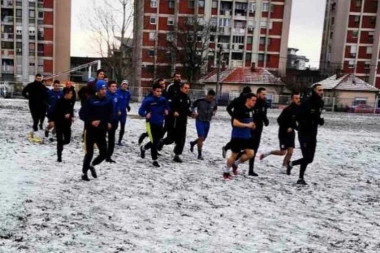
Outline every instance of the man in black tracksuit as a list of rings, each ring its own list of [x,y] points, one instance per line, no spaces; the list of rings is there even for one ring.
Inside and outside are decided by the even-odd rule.
[[[239,97],[236,98],[229,103],[226,109],[231,118],[232,119],[233,114],[234,110],[235,110],[241,107],[245,104],[246,99],[246,95],[252,92],[250,87],[248,86],[247,86],[243,88],[243,89],[239,96]],[[224,146],[222,148],[222,155],[224,159],[226,157],[226,153],[231,147],[231,142],[229,142]],[[231,125],[232,123],[232,121],[231,120]]]
[[[249,161],[249,170],[248,175],[253,176],[258,176],[258,174],[254,172],[254,163],[257,152],[260,144],[262,131],[263,131],[263,125],[267,126],[269,125],[269,121],[267,117],[267,110],[268,106],[266,100],[266,89],[262,87],[259,87],[256,93],[257,99],[257,101],[254,108],[254,116],[253,116],[256,127],[257,128],[253,129],[251,133],[254,151],[254,156]]]
[[[113,116],[112,109],[112,101],[106,96],[107,90],[107,83],[103,80],[97,80],[96,87],[97,92],[95,96],[91,98],[89,98],[84,107],[85,115],[84,119],[85,123],[85,141],[86,153],[84,159],[82,171],[82,180],[89,181],[86,171],[90,170],[93,177],[97,178],[96,172],[94,166],[99,164],[106,159],[107,152],[106,133],[108,129],[111,129]],[[99,150],[99,154],[92,162],[94,148],[94,144],[96,144]]]
[[[44,120],[46,115],[48,100],[48,95],[46,86],[42,82],[42,74],[36,74],[34,82],[30,83],[23,89],[22,94],[25,98],[29,99],[29,106],[33,121],[33,131],[38,131],[38,123],[41,130],[42,130]]]
[[[162,148],[162,144],[167,145],[171,144],[175,141],[175,146],[174,151],[175,155],[173,161],[181,163],[182,159],[178,156],[182,154],[186,138],[187,117],[192,115],[191,108],[191,101],[188,95],[191,86],[187,83],[182,83],[179,94],[173,98],[171,105],[171,109],[170,114],[173,119],[172,125],[168,129],[167,137],[160,141]]]
[[[49,113],[49,117],[53,123],[56,130],[57,142],[57,152],[58,162],[62,162],[62,156],[63,146],[70,143],[71,135],[71,127],[74,116],[73,110],[74,104],[73,99],[72,101],[73,95],[73,91],[69,89],[63,89],[63,98],[59,99],[56,104],[53,110]]]
[[[169,84],[166,88],[166,94],[164,94],[168,102],[170,109],[172,108],[172,103],[174,98],[175,98],[179,95],[182,83],[181,80],[181,74],[177,73],[176,72],[173,79],[173,83]],[[172,131],[172,129],[174,125],[174,120],[175,120],[172,114],[169,114],[166,118],[165,116],[164,135],[166,131],[167,132]]]
[[[289,163],[287,173],[289,175],[293,166],[300,165],[300,171],[299,178],[296,184],[306,185],[304,178],[304,174],[306,170],[308,164],[312,163],[314,158],[316,147],[318,129],[318,125],[324,125],[324,120],[321,116],[322,108],[323,110],[324,103],[322,99],[323,95],[323,87],[319,84],[313,85],[312,95],[303,102],[302,102],[296,117],[298,124],[298,136],[303,158]]]

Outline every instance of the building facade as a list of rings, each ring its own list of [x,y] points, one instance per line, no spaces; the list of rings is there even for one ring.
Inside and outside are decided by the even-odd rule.
[[[0,79],[25,83],[34,80],[35,73],[39,73],[46,77],[59,73],[64,72],[70,69],[70,37],[71,15],[71,1],[53,0],[1,0],[1,7],[0,11],[1,17],[0,23],[1,27],[1,42],[0,49],[1,53],[0,57],[1,61]],[[57,77],[57,79],[68,80],[68,74],[64,74]]]
[[[309,59],[304,56],[298,55],[297,54],[298,49],[294,48],[288,48],[287,65],[287,69],[305,70],[307,67],[306,68],[306,63],[309,62]]]
[[[345,73],[352,74],[374,86],[380,88],[380,69],[379,64],[380,50],[380,0],[326,0],[326,6],[320,62],[321,73],[325,75],[333,75],[337,70],[341,70]]]
[[[151,80],[163,76],[169,76],[180,70],[189,60],[182,57],[180,51],[187,50],[181,39],[188,35],[183,28],[187,25],[195,23],[199,26],[208,29],[208,33],[200,32],[195,35],[198,48],[204,47],[199,53],[201,58],[205,58],[206,62],[201,64],[202,74],[216,68],[217,64],[221,64],[226,68],[255,66],[277,72],[281,75],[285,75],[289,29],[292,0],[161,0],[145,0],[135,4],[134,44],[135,52],[134,58],[136,81],[143,86],[151,85]],[[175,45],[175,50],[170,50],[171,45]],[[206,47],[202,44],[206,43]]]

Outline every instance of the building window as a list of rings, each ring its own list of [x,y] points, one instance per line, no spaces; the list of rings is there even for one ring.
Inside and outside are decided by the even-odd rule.
[[[22,17],[22,10],[20,9],[16,9],[16,17]]]
[[[259,43],[260,45],[264,45],[265,43],[265,37],[260,37],[260,42]]]
[[[151,16],[150,19],[150,24],[156,24],[156,16]]]
[[[150,7],[153,8],[157,8],[157,0],[150,0]]]
[[[244,36],[233,36],[233,43],[237,43],[244,44]]]
[[[154,57],[155,53],[155,51],[151,49],[149,50],[148,51],[148,56],[150,57]]]
[[[212,3],[212,8],[217,8],[218,6],[218,2],[215,0],[213,0]]]
[[[357,47],[356,45],[351,45],[350,49],[350,53],[352,57],[356,57]]]
[[[376,16],[372,16],[371,18],[370,16],[370,23],[372,24],[376,24]]]
[[[168,8],[170,9],[174,9],[175,5],[174,7],[175,3],[173,0],[169,0],[168,3]]]
[[[369,69],[370,67],[370,62],[365,62],[364,65],[365,63],[364,67],[365,69]]]
[[[172,33],[167,33],[166,36],[166,40],[170,42],[173,42],[174,40],[174,34]]]
[[[372,55],[372,47],[367,47],[366,49],[366,53],[369,55]]]
[[[29,18],[35,18],[35,10],[29,10]]]
[[[331,25],[334,25],[335,20],[333,16],[331,19]]]
[[[251,37],[247,37],[247,44],[252,44],[253,40],[253,38]]]
[[[358,36],[358,30],[354,30],[353,32],[352,30],[352,38],[357,38]]]
[[[348,64],[348,68],[354,68],[354,65],[355,61],[353,60],[349,60]]]
[[[354,18],[354,22],[357,23],[361,22],[360,21],[360,16],[355,16]]]
[[[188,8],[190,9],[194,9],[195,7],[195,0],[188,0]]]
[[[39,11],[38,13],[38,17],[39,19],[43,19],[44,16],[44,12],[43,11]]]
[[[374,32],[370,31],[369,33],[368,31],[368,41],[372,43],[373,42]]]
[[[263,3],[262,7],[262,11],[265,12],[267,12],[269,9],[269,3]]]
[[[198,3],[198,7],[200,8],[204,8],[205,4],[205,1],[203,0],[199,0]]]
[[[174,25],[174,18],[172,17],[168,17],[167,24],[168,25]]]
[[[151,41],[155,41],[156,40],[156,36],[155,32],[149,32],[149,40]]]
[[[264,54],[258,54],[258,61],[264,61]]]
[[[251,59],[251,55],[253,54],[249,53],[246,53],[246,61],[250,61]]]
[[[361,7],[362,3],[362,1],[360,0],[356,0],[356,7]]]

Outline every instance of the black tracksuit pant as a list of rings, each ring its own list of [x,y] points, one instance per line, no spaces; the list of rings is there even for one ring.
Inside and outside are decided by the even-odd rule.
[[[161,125],[157,125],[151,124],[149,122],[149,126],[150,130],[148,129],[147,128],[148,135],[150,139],[150,143],[149,141],[145,146],[144,144],[144,150],[152,149],[151,150],[151,154],[152,160],[157,160],[158,156],[157,147],[158,149],[158,144],[163,135],[164,131],[163,127]]]
[[[252,145],[254,152],[254,156],[249,161],[249,172],[253,172],[254,170],[254,164],[256,155],[261,141],[261,137],[263,129],[263,128],[259,126],[251,132],[252,136]]]
[[[29,103],[29,106],[33,121],[33,129],[34,131],[38,131],[38,125],[40,125],[40,129],[42,129],[42,128],[46,114],[47,108],[48,107],[44,104]]]
[[[118,122],[116,121],[115,120],[112,124],[112,128],[107,130],[108,136],[108,141],[107,154],[106,158],[109,159],[112,157],[114,151],[115,143],[115,139],[116,131],[118,127]]]
[[[90,126],[85,131],[85,141],[86,153],[84,159],[82,171],[85,175],[86,174],[90,167],[94,152],[94,144],[96,144],[99,150],[99,155],[93,160],[92,165],[97,165],[101,163],[101,162],[105,160],[107,152],[106,133],[106,129],[101,129]]]
[[[299,178],[304,178],[304,175],[308,164],[312,163],[313,161],[316,149],[316,145],[317,141],[316,136],[318,134],[309,133],[305,133],[299,132],[298,135],[300,145],[302,153],[303,158],[296,160],[292,162],[292,165],[301,165],[300,167],[300,171]]]
[[[175,145],[174,151],[175,155],[181,155],[183,151],[186,139],[187,119],[188,118],[184,118],[176,117],[178,118],[174,118],[173,123],[169,128],[167,133],[167,137],[163,140],[164,145],[169,145],[173,143],[174,141]]]
[[[56,126],[57,147],[57,153],[58,159],[61,159],[62,157],[63,146],[70,143],[71,137],[71,126],[69,125],[65,126]]]

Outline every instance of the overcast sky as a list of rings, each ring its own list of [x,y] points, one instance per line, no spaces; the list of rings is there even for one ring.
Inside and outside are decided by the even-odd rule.
[[[293,0],[290,31],[288,47],[294,47],[299,49],[297,54],[306,56],[310,61],[307,65],[314,67],[319,67],[319,62],[321,45],[325,6],[326,0]],[[71,42],[71,56],[98,56],[98,51],[95,44],[91,42],[90,35],[82,21],[89,15],[93,1],[91,0],[72,0],[72,20],[71,29],[72,33]],[[110,0],[110,2],[115,1],[116,3],[116,0]]]

